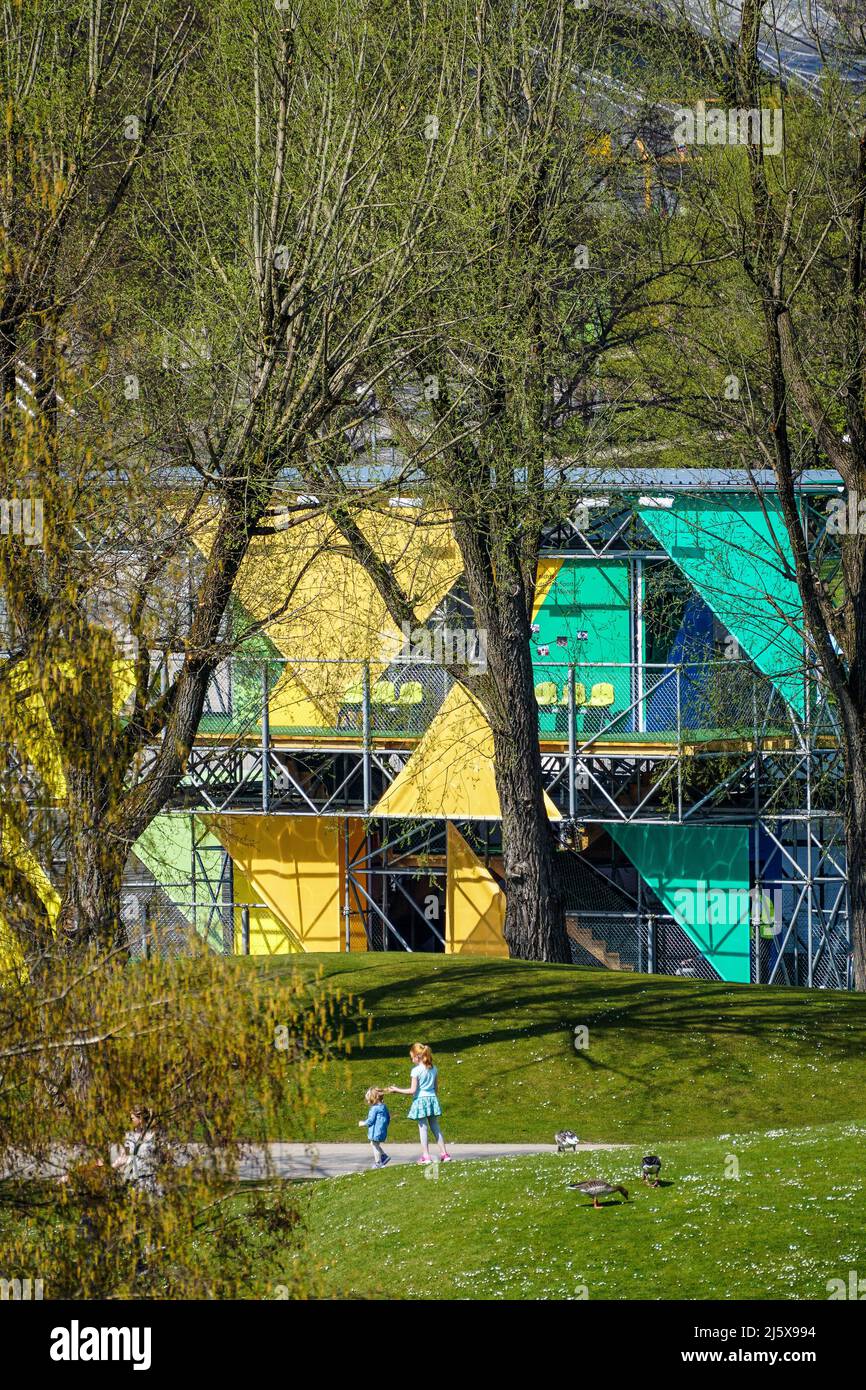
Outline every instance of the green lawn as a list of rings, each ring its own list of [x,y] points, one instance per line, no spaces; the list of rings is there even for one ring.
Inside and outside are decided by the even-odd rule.
[[[634,1180],[642,1150],[456,1163],[438,1168],[438,1180],[428,1180],[423,1169],[400,1167],[312,1184],[308,1199],[307,1224],[327,1295],[402,1299],[419,1288],[427,1299],[565,1298],[614,1299],[828,1299],[828,1279],[847,1280],[851,1268],[866,1274],[866,1175],[863,1162],[866,1127],[849,1124],[657,1144],[667,1185],[653,1190]],[[567,1189],[567,1182],[600,1175],[629,1188],[630,1202],[593,1210],[587,1199]],[[739,1161],[739,1179],[731,1178],[731,1154]]]
[[[446,1136],[453,1145],[483,1141],[551,1143],[555,1129],[569,1125],[584,1139],[628,1143],[623,1150],[464,1162],[424,1170],[407,1164],[293,1188],[309,1238],[296,1269],[292,1231],[266,1191],[232,1194],[240,1219],[225,1243],[204,1242],[194,1261],[245,1296],[270,1298],[302,1268],[305,1285],[326,1297],[405,1298],[419,1288],[426,1299],[566,1298],[613,1299],[827,1299],[829,1280],[866,1276],[866,998],[846,994],[749,987],[514,962],[397,955],[333,955],[227,962],[227,970],[262,969],[274,979],[287,969],[331,983],[356,1000],[350,1012],[351,1055],[320,1074],[321,1117],[307,1138],[359,1141],[364,1089],[374,1083],[408,1083],[410,1042],[429,1041],[439,1061]],[[598,1176],[628,1187],[632,1199],[596,1209],[567,1183]],[[649,1150],[661,1154],[663,1186],[650,1190],[637,1179],[640,1157]],[[391,1141],[417,1139],[417,1128],[406,1119],[407,1097],[394,1097]],[[574,1050],[576,1025],[588,1028],[588,1049]],[[288,1118],[273,1138],[301,1138]]]
[[[555,1129],[569,1125],[584,1139],[634,1144],[623,1151],[455,1163],[431,1171],[405,1166],[312,1184],[307,1194],[307,1226],[327,1295],[399,1298],[420,1287],[427,1298],[827,1299],[827,1280],[866,1275],[866,998],[840,993],[740,986],[504,961],[374,955],[317,957],[267,967],[317,971],[365,1002],[359,1025],[373,1024],[345,1067],[330,1072],[318,1139],[356,1139],[367,1085],[408,1082],[408,1044],[429,1041],[439,1062],[446,1137],[451,1141],[551,1142]],[[628,1187],[633,1200],[596,1210],[566,1183],[599,1175]],[[665,1185],[653,1191],[636,1180],[641,1155],[649,1150],[661,1154]],[[406,1097],[394,1097],[391,1140],[415,1139],[416,1127],[405,1119]],[[574,1050],[574,1026],[587,1026],[589,1048]]]
[[[551,1142],[555,1129],[570,1126],[584,1139],[655,1145],[666,1139],[695,1139],[720,1133],[866,1120],[866,998],[843,993],[753,987],[516,962],[422,956],[358,954],[296,957],[268,963],[267,970],[323,971],[326,979],[362,998],[373,1029],[355,1044],[348,1064],[330,1070],[321,1097],[327,1107],[312,1136],[322,1140],[357,1140],[365,1089],[372,1084],[408,1084],[408,1045],[416,1040],[430,1042],[438,1063],[447,1137],[455,1142]],[[391,1139],[414,1140],[418,1129],[406,1119],[407,1097],[393,1097]],[[589,1028],[589,1048],[576,1052],[572,1032],[577,1024]]]

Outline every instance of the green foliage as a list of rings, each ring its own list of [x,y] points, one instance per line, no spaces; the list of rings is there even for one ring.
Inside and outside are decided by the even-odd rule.
[[[255,1197],[241,1215],[234,1199],[245,1139],[301,1138],[312,1129],[322,1106],[313,1093],[313,1078],[346,1052],[345,1025],[352,999],[310,977],[273,980],[255,969],[227,970],[224,962],[203,951],[176,961],[129,965],[92,953],[46,960],[31,978],[4,977],[0,1003],[0,1174],[0,1267],[8,1278],[20,1269],[44,1280],[47,1297],[231,1297],[263,1290],[269,1280],[288,1284],[299,1297],[309,1290],[311,1277],[292,1189],[275,1188],[266,1202]],[[123,1145],[142,1148],[143,1158],[124,1164]]]

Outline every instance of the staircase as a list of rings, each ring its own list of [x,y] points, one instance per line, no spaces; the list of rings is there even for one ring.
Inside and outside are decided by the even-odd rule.
[[[566,917],[566,930],[569,937],[573,941],[605,968],[613,970],[622,970],[630,967],[623,966],[618,952],[608,950],[605,943],[597,939],[589,928],[580,925],[579,920],[573,917]]]

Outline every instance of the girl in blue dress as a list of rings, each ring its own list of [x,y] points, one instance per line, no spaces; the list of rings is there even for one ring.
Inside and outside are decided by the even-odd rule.
[[[451,1161],[451,1156],[447,1151],[439,1123],[442,1112],[438,1096],[438,1070],[434,1064],[431,1049],[424,1044],[414,1043],[410,1049],[410,1057],[413,1062],[410,1088],[389,1087],[388,1092],[409,1095],[413,1098],[407,1118],[418,1120],[421,1154],[417,1162],[423,1165],[431,1164],[428,1146],[428,1125],[440,1148],[441,1162]]]
[[[384,1102],[385,1090],[380,1087],[370,1087],[364,1095],[369,1108],[366,1119],[359,1121],[359,1125],[367,1128],[369,1138],[374,1154],[374,1167],[380,1168],[386,1166],[391,1160],[381,1147],[382,1142],[386,1140],[390,1121],[390,1114]]]

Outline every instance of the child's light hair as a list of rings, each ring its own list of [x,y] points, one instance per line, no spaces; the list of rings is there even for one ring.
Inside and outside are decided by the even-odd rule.
[[[410,1055],[414,1061],[422,1063],[428,1068],[433,1066],[433,1055],[429,1046],[419,1043],[414,1043],[410,1049]]]
[[[365,1100],[368,1104],[373,1105],[381,1103],[384,1098],[385,1093],[383,1088],[374,1086],[368,1089],[365,1093]]]

